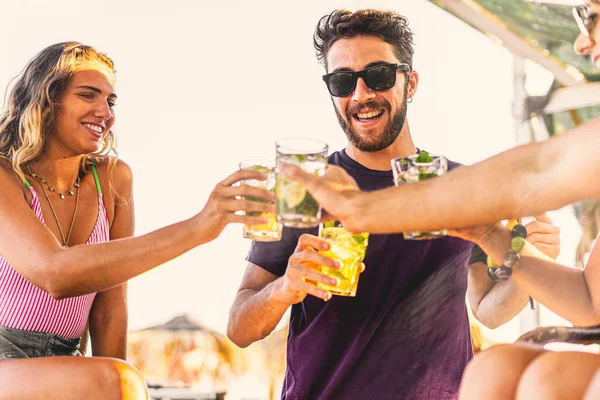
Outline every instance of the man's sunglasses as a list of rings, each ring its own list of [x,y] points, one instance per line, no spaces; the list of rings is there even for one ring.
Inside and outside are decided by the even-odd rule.
[[[369,67],[363,70],[355,72],[353,71],[340,71],[327,74],[322,77],[331,95],[335,97],[346,97],[353,93],[357,84],[358,78],[362,78],[365,83],[371,90],[380,91],[384,91],[392,88],[396,82],[396,71],[401,70],[408,73],[412,70],[411,66],[405,63],[387,63]]]
[[[597,19],[597,14],[591,10],[589,6],[585,5],[580,5],[582,6],[573,7],[573,15],[581,33],[586,37],[590,37],[592,32],[594,29]]]

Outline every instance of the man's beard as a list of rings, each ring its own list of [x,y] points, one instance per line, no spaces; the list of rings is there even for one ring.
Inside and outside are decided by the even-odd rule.
[[[393,144],[399,135],[406,119],[407,109],[407,93],[408,85],[405,85],[404,95],[404,99],[401,107],[388,122],[381,133],[379,142],[367,142],[361,139],[341,115],[334,102],[334,107],[338,121],[347,136],[350,143],[360,151],[369,152],[375,152],[383,150]],[[358,110],[366,108],[377,110],[382,108],[390,112],[391,106],[387,100],[383,99],[381,104],[373,101],[361,104],[357,107],[348,110],[346,117],[348,121],[352,121],[353,116]]]

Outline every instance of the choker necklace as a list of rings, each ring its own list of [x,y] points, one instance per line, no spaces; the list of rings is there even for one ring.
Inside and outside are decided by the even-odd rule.
[[[46,180],[31,171],[29,164],[27,164],[27,168],[31,176],[37,180],[40,184],[44,195],[49,204],[52,213],[58,228],[62,243],[62,248],[68,248],[69,241],[71,236],[75,220],[78,208],[79,193],[80,179],[79,173],[72,188],[68,191],[64,193],[59,193],[60,198],[64,200],[65,194],[74,195],[73,191],[77,188],[77,193],[75,202],[75,206],[69,230],[65,239],[63,231],[56,213],[44,186],[47,185],[49,186],[49,190],[55,192],[56,190],[54,186],[48,185]]]
[[[68,195],[74,196],[74,189],[79,188],[80,182],[80,176],[79,173],[76,179],[71,188],[63,193],[57,192],[56,187],[48,183],[46,179],[40,176],[31,170],[29,164],[27,164],[28,171],[32,177],[42,184],[42,187],[47,184],[49,192],[54,192],[58,194],[61,200],[62,200]]]

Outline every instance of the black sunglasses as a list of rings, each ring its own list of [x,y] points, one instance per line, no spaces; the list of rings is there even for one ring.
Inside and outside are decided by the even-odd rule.
[[[588,5],[580,5],[582,6],[573,7],[573,15],[576,22],[580,31],[584,36],[589,37],[594,29],[597,19],[597,14],[590,9]]]
[[[411,66],[405,63],[386,63],[372,66],[360,71],[340,71],[327,74],[322,77],[331,95],[335,97],[345,97],[350,95],[355,90],[358,78],[362,78],[365,83],[371,90],[380,91],[384,91],[392,88],[396,82],[396,71],[401,70],[408,73],[412,70]]]

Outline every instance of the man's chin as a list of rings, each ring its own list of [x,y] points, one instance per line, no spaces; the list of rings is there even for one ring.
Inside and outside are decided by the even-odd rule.
[[[374,152],[382,150],[382,144],[380,141],[376,141],[354,140],[350,140],[351,144],[356,148],[361,151],[366,152]]]
[[[369,133],[350,131],[352,132],[347,132],[347,136],[350,143],[359,150],[365,152],[377,152],[385,149],[394,143],[398,136],[398,135],[388,138],[384,132],[375,132]]]

